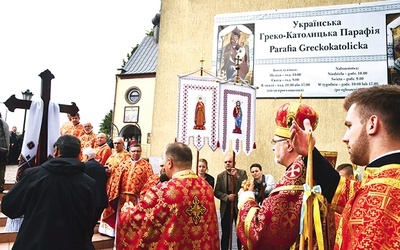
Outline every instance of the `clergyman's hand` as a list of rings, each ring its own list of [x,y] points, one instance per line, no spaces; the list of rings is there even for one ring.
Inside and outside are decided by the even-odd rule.
[[[244,203],[249,200],[255,200],[255,196],[253,190],[254,190],[254,186],[252,182],[248,190],[244,190],[243,187],[239,190],[238,195],[238,209],[240,209],[242,208]]]
[[[303,124],[305,129],[304,131],[294,120],[291,127],[290,128],[290,139],[292,140],[293,146],[296,152],[301,155],[303,156],[307,156],[308,154],[308,144],[309,146],[308,139],[308,133],[313,131],[309,120],[305,119]],[[313,148],[315,144],[315,138],[313,134],[312,133],[312,138],[311,143]]]

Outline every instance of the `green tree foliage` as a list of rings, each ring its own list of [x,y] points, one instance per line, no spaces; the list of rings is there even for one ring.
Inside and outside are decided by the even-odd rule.
[[[113,112],[111,109],[105,116],[101,124],[100,125],[100,132],[104,133],[109,136],[111,136],[111,132],[112,120]]]
[[[154,36],[154,29],[149,30],[151,31],[147,31],[146,36]]]
[[[128,60],[129,62],[130,57],[132,56],[139,46],[139,44],[135,44],[137,45],[134,47],[132,47],[132,49],[130,53],[127,53],[127,57],[126,61],[124,58],[123,61],[122,67],[124,67],[126,64]]]

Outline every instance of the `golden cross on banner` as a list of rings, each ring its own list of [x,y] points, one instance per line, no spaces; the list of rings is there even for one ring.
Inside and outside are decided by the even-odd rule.
[[[240,66],[239,65],[242,60],[238,54],[237,57],[235,59],[235,66],[236,72],[235,83],[238,83],[240,78],[239,75]]]

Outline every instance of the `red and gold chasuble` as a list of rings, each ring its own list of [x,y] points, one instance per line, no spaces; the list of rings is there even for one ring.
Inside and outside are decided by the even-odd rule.
[[[164,182],[158,184],[149,189],[144,198],[136,206],[121,211],[118,221],[116,244],[118,250],[129,249],[169,249],[218,250],[220,247],[216,209],[214,201],[214,193],[212,187],[190,170],[177,173],[171,180]]]
[[[110,197],[115,197],[115,187],[119,185],[120,178],[119,177],[115,178],[110,177],[114,175],[114,173],[121,163],[130,159],[130,157],[129,153],[125,150],[118,152],[114,149],[111,156],[106,160],[105,166],[109,166],[109,171],[108,175],[109,177],[106,184],[107,196],[109,197],[109,201],[110,201]],[[114,194],[111,193],[114,192]],[[119,175],[121,174],[120,172]]]
[[[335,194],[333,198],[332,203],[339,213],[343,209],[342,216],[337,233],[335,247],[335,249],[400,249],[400,165],[396,164],[391,164],[376,168],[369,167],[365,170],[362,183],[357,182],[341,178]]]
[[[67,123],[66,124],[65,126],[63,123],[63,127],[60,129],[60,133],[65,134],[69,134],[74,136],[78,138],[78,139],[83,135],[85,134],[84,126],[81,124],[73,125],[72,121],[69,127]]]
[[[105,164],[107,160],[110,156],[112,154],[112,150],[108,145],[107,143],[102,144],[104,145],[98,146],[95,149],[96,153],[95,158],[95,160],[99,162],[100,164],[105,165]]]
[[[154,175],[150,176],[148,180],[143,187],[140,193],[140,199],[143,199],[147,191],[152,187],[157,185],[160,180],[160,174],[158,173],[156,174],[152,174]]]
[[[60,129],[60,135],[68,134],[69,131],[71,131],[74,125],[73,125],[72,121],[67,121],[63,123]]]
[[[88,148],[86,147],[95,148],[96,144],[96,134],[92,132],[88,133],[88,134],[86,133],[84,134],[79,138],[81,142],[81,149]]]
[[[73,126],[71,131],[70,132],[71,135],[73,135],[79,139],[81,136],[85,134],[84,126],[82,124],[78,124]]]
[[[136,204],[140,195],[140,192],[150,176],[154,174],[153,173],[152,166],[145,159],[141,159],[135,163],[129,159],[121,163],[120,166],[115,169],[109,180],[110,186],[109,184],[107,192],[108,194],[108,207],[104,211],[102,220],[112,227],[114,227],[116,219],[116,215],[117,209],[122,207],[125,202],[130,201],[134,204]]]
[[[307,170],[300,155],[286,171],[284,175],[276,185],[276,187],[264,201],[260,207],[254,199],[250,199],[240,205],[237,226],[237,234],[243,244],[244,249],[286,249],[298,249],[299,245],[300,219],[303,195],[303,184],[305,183],[306,171]],[[327,201],[320,205],[321,209],[321,217],[322,231],[324,242],[324,249],[333,249],[335,233],[334,215],[327,205]],[[315,233],[314,234],[314,249],[317,249]]]
[[[120,151],[122,152],[118,152],[114,149],[113,148],[111,156],[109,156],[109,157],[105,163],[105,166],[109,166],[110,173],[112,174],[119,165],[123,162],[129,159],[130,159],[130,154],[125,150]]]

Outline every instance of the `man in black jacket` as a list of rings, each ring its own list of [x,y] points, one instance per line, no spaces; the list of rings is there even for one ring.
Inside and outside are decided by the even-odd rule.
[[[94,192],[95,181],[84,173],[84,164],[78,159],[81,149],[79,139],[71,135],[63,135],[54,144],[54,158],[37,167],[26,169],[24,175],[2,199],[1,209],[4,214],[13,219],[18,217],[25,216],[13,247],[14,250],[46,249],[71,250],[84,250],[89,232],[94,229],[91,228],[94,211],[95,191]]]
[[[2,119],[1,112],[0,114],[0,148],[1,146],[0,153],[0,192],[3,192],[4,190],[5,175],[7,160],[7,156],[9,152],[10,143],[9,128],[8,124]]]
[[[105,169],[103,165],[102,165],[94,159],[96,152],[93,148],[88,147],[83,149],[82,154],[82,159],[85,165],[85,173],[96,181],[95,188],[95,211],[94,216],[92,219],[91,228],[93,229],[96,225],[100,218],[101,214],[108,204],[108,199],[106,190],[106,186],[107,178]],[[92,229],[88,239],[87,250],[93,250],[95,249],[92,243],[93,231]]]
[[[8,158],[8,164],[11,165],[18,165],[19,162],[18,162],[20,154],[22,149],[22,145],[23,141],[24,133],[18,135],[17,132],[17,127],[15,126],[13,126],[11,131],[10,132],[10,148]]]

